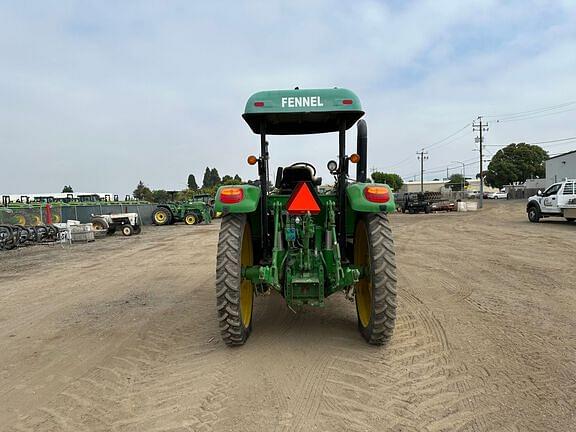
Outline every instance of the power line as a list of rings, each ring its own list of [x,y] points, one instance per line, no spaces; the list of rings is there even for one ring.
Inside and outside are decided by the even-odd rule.
[[[446,168],[446,165],[438,165],[440,166],[433,167],[425,171],[426,173],[433,172],[430,170],[442,169],[442,170]],[[475,157],[471,158],[462,161],[466,163],[467,162],[473,161],[473,160],[477,162],[477,158]]]
[[[529,142],[524,143],[524,144],[531,145],[546,144],[551,143],[562,143],[562,144],[576,140],[576,135],[575,137],[571,137],[559,139],[543,141]],[[505,147],[511,144],[499,144],[497,145],[485,145],[485,147]],[[520,144],[521,142],[517,143]]]
[[[501,119],[497,119],[495,123],[503,123],[519,121],[527,120],[531,119],[540,118],[563,113],[576,110],[576,108],[573,108],[569,109],[548,113],[531,115],[529,115],[521,117],[517,117]]]
[[[469,123],[459,129],[455,132],[442,139],[431,144],[423,147],[423,149],[429,149],[442,143],[458,134],[468,128],[471,124],[472,123]],[[449,143],[444,143],[447,144]]]
[[[542,147],[551,147],[566,144],[576,140],[576,137],[569,137],[567,138],[558,139],[552,140],[540,141],[529,143],[525,143],[531,145],[535,144],[554,143],[550,145]],[[446,168],[450,168],[450,164],[446,165],[440,165],[432,167],[429,169],[424,170],[424,174],[432,174],[444,172]],[[476,157],[464,160],[465,166],[471,166],[480,164]],[[486,147],[505,147],[511,144],[501,145],[488,145],[484,144],[484,152],[487,151]],[[413,177],[418,175],[421,173],[413,173],[415,174],[401,176],[407,178]],[[489,158],[483,158],[484,162],[488,162]],[[490,152],[489,156],[494,156]],[[482,155],[486,157],[486,154]]]
[[[437,167],[438,169],[434,168],[426,170],[424,170],[425,175],[426,174],[433,174],[443,172],[447,169],[445,168],[450,168],[449,164],[448,166]],[[475,156],[474,161],[475,162],[465,163],[465,167],[477,165],[479,162]],[[417,176],[421,173],[413,173],[415,174],[401,176],[405,178],[415,177]],[[462,162],[464,162],[471,160],[470,159],[467,160]],[[454,166],[456,167],[452,167],[452,168],[456,168],[459,166]]]
[[[524,111],[513,113],[493,115],[486,115],[483,117],[490,118],[495,118],[499,117],[504,118],[509,117],[513,117],[530,114],[535,114],[535,113],[548,111],[565,107],[571,105],[576,104],[576,100],[567,102],[551,106],[545,107]]]
[[[459,168],[459,166],[455,166],[451,167],[446,167],[438,170],[429,171],[431,170],[426,170],[424,173],[428,175],[442,173],[446,171],[447,169],[452,169]],[[417,175],[416,173],[408,176],[402,176],[402,178],[407,179],[413,178],[415,182],[415,178],[418,177],[419,173]],[[474,166],[479,164],[479,161],[468,163],[463,166],[468,167]],[[485,158],[484,162],[489,162]]]
[[[428,145],[423,146],[422,151],[433,148],[438,148],[452,143],[465,136],[463,134],[458,136],[472,124],[474,130],[480,132],[480,136],[476,139],[480,141],[480,162],[482,172],[482,162],[483,158],[482,154],[484,149],[483,142],[482,131],[474,128],[482,126],[482,117],[493,118],[497,123],[501,123],[526,120],[548,116],[576,110],[576,108],[562,109],[575,104],[576,101],[570,101],[564,103],[528,110],[504,114],[478,116],[479,124],[475,122],[469,123],[443,138]],[[397,168],[409,162],[412,158],[409,156],[394,164],[386,165],[385,169]],[[575,137],[558,140],[554,140],[528,143],[526,144],[544,144],[560,142],[567,143],[572,141]],[[507,145],[490,145],[490,147],[504,147]],[[435,171],[426,170],[427,174]],[[421,166],[421,174],[424,172]],[[485,127],[488,124],[484,123]]]
[[[445,143],[442,145],[447,145],[462,137],[458,137],[453,140],[446,142],[448,140],[454,137],[469,127],[472,123],[469,123],[464,126],[446,137],[431,144],[422,147],[423,150],[431,148],[440,144]],[[409,156],[396,163],[384,166],[384,168],[388,169],[392,168],[396,168],[412,160],[412,156]]]
[[[391,168],[400,166],[409,161],[412,161],[413,156],[409,156],[404,159],[403,159],[399,162],[391,165],[387,165],[383,167],[390,169]]]

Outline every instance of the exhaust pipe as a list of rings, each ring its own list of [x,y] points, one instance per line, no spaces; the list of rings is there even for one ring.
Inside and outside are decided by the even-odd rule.
[[[359,120],[357,124],[357,154],[361,157],[357,165],[356,182],[366,182],[367,178],[367,125],[365,120]]]

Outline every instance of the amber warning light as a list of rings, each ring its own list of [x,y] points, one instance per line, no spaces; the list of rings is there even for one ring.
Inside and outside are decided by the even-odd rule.
[[[287,209],[290,214],[304,214],[309,212],[312,214],[318,214],[320,211],[320,205],[315,195],[312,191],[308,183],[302,182],[297,185],[290,198],[287,204]]]
[[[388,202],[390,198],[389,191],[387,188],[378,186],[367,186],[364,190],[364,194],[367,200],[376,203],[384,203]]]
[[[220,201],[225,204],[234,204],[240,202],[243,198],[243,190],[240,188],[223,188],[220,193]]]

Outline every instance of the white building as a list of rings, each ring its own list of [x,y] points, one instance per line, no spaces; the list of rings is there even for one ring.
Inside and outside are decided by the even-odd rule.
[[[549,186],[566,178],[576,178],[576,150],[549,158],[545,163],[546,179],[546,186]]]
[[[445,184],[450,180],[445,179],[443,180],[424,180],[423,185],[424,191],[431,192],[448,192],[450,189],[445,188]],[[421,184],[419,180],[415,181],[408,181],[404,183],[402,187],[399,191],[399,193],[414,192],[421,192]],[[469,186],[466,186],[465,190],[470,191],[480,191],[480,179],[465,179]],[[484,185],[484,191],[487,192],[497,191],[497,189]]]

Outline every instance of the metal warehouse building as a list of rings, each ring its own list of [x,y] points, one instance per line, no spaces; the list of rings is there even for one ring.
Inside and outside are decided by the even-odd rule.
[[[546,161],[546,183],[548,187],[554,183],[562,181],[565,178],[576,178],[576,150],[552,157]]]

